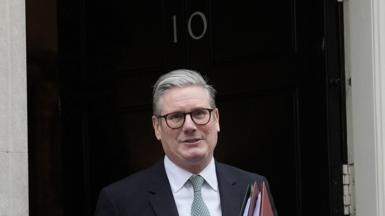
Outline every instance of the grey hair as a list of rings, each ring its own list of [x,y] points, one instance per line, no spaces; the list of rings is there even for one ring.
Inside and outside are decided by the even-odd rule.
[[[160,115],[159,99],[167,90],[178,87],[197,86],[202,87],[208,91],[210,97],[209,102],[211,108],[216,108],[215,101],[215,97],[216,91],[211,85],[207,84],[207,81],[203,78],[201,74],[195,71],[186,69],[177,69],[179,70],[174,70],[167,73],[161,76],[157,81],[153,87],[153,115]]]

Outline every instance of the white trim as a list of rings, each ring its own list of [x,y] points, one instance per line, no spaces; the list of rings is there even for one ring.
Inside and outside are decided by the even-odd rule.
[[[355,194],[354,201],[356,211],[355,215],[384,216],[385,200],[385,105],[385,9],[384,0],[350,0],[344,2],[345,34],[345,52],[347,77],[351,76],[352,80],[352,86],[347,88],[348,149],[349,153],[349,161],[354,163]]]
[[[25,0],[0,0],[0,132],[0,215],[19,216],[27,216],[29,213],[28,190],[28,157],[27,134],[27,95],[26,72],[26,47],[25,24]]]
[[[385,138],[384,139],[385,131],[385,64],[385,25],[385,5],[383,0],[372,0],[372,20],[373,24],[372,26],[373,36],[372,41],[373,63],[374,83],[375,105],[374,103],[375,109],[375,130],[376,135],[375,140],[375,156],[376,174],[375,178],[376,182],[376,203],[377,215],[385,215],[384,207],[385,203]]]

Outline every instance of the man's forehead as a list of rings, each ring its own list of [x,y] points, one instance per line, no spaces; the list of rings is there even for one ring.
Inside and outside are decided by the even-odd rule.
[[[208,91],[204,88],[199,86],[191,86],[187,87],[178,87],[167,90],[160,98],[159,100],[159,104],[161,109],[163,108],[184,107],[195,107],[199,108],[203,107],[207,108],[209,104],[210,98]]]

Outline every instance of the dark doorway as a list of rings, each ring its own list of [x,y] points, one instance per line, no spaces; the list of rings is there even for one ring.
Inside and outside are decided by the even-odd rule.
[[[295,0],[280,2],[266,1],[234,2],[211,0],[178,1],[168,0],[153,1],[137,0],[131,1],[70,0],[58,2],[58,49],[55,64],[59,70],[56,79],[58,95],[52,95],[58,105],[57,133],[54,137],[58,138],[57,184],[51,188],[60,188],[60,215],[92,215],[98,193],[102,187],[153,163],[162,157],[161,145],[155,139],[151,124],[151,87],[159,75],[172,69],[183,68],[195,69],[208,76],[210,81],[218,91],[217,104],[220,110],[221,130],[215,157],[220,161],[264,175],[269,179],[273,195],[280,215],[343,215],[341,168],[345,158],[344,87],[341,32],[340,5],[335,1],[313,1]],[[38,215],[39,209],[31,207],[31,215]],[[40,151],[37,146],[30,154],[35,155]],[[38,170],[39,164],[35,163],[30,170]],[[38,191],[32,191],[31,197],[37,197]],[[31,182],[37,184],[36,176],[32,176]]]

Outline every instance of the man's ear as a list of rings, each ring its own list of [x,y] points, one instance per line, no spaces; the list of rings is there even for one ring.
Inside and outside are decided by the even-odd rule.
[[[161,140],[161,135],[160,130],[161,130],[160,126],[160,122],[158,118],[157,117],[153,115],[152,117],[152,121],[155,135],[158,140]]]

